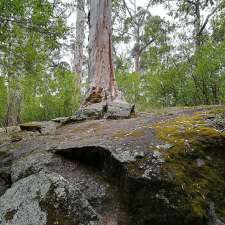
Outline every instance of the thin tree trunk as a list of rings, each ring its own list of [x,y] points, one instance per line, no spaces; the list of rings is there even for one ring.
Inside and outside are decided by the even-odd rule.
[[[202,88],[200,77],[198,75],[196,71],[196,69],[198,65],[198,55],[201,45],[201,34],[199,33],[201,28],[201,20],[200,5],[200,1],[198,0],[196,0],[194,7],[195,7],[195,11],[194,26],[194,32],[193,36],[194,42],[194,57],[195,55],[193,67],[192,70],[194,71],[192,72],[193,76],[192,77],[194,81],[196,89],[196,91],[198,94],[199,100],[201,101],[197,104],[202,103],[206,100],[201,97],[204,96],[204,91]]]
[[[134,62],[135,72],[138,73],[140,72],[140,58],[139,54],[136,54],[134,60]]]
[[[20,122],[21,101],[21,91],[18,79],[11,77],[10,79],[9,77],[8,95],[8,99],[7,112],[5,120],[5,126],[15,126],[19,124]]]
[[[86,98],[85,105],[102,102],[119,101],[125,101],[123,95],[118,89],[117,82],[116,84],[114,69],[112,59],[112,37],[111,16],[112,4],[111,0],[90,0],[90,32],[89,41],[90,55],[89,59],[90,73],[90,89],[88,93]]]
[[[85,0],[78,0],[77,2],[77,6],[76,25],[76,37],[75,41],[74,58],[74,71],[79,77],[80,83],[82,79],[82,73],[83,59],[84,55],[83,53],[85,34]]]
[[[196,2],[195,9],[195,18],[194,27],[195,31],[193,32],[195,32],[194,36],[195,48],[195,54],[197,54],[198,53],[201,46],[202,36],[201,38],[202,34],[200,33],[201,25],[201,21],[200,6],[200,2],[199,0]]]

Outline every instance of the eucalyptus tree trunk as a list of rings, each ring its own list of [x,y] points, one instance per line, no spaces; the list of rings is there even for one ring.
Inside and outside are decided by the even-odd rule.
[[[136,73],[139,73],[140,71],[140,56],[141,55],[137,54],[134,59],[134,68]]]
[[[7,112],[5,120],[5,126],[15,126],[19,124],[20,122],[21,101],[21,90],[20,86],[19,81],[18,79],[14,77],[10,77],[8,83],[8,99]]]
[[[112,101],[124,102],[125,100],[122,94],[118,89],[118,87],[115,78],[114,68],[112,60],[112,29],[111,18],[112,4],[111,0],[90,0],[90,10],[89,21],[90,25],[89,44],[89,50],[90,54],[89,59],[90,60],[89,64],[90,88],[85,101],[84,105],[103,102],[114,102]]]
[[[135,37],[136,35],[135,41],[135,45],[132,51],[132,55],[134,59],[134,72],[139,73],[140,71],[140,59],[141,55],[140,42],[140,37],[139,28],[140,27],[136,28]]]
[[[195,29],[194,34],[195,32],[194,36],[195,50],[195,54],[197,54],[198,53],[201,46],[202,33],[200,32],[201,26],[201,20],[200,5],[200,1],[198,0],[195,3],[195,12],[194,29]]]
[[[80,82],[82,78],[82,73],[83,59],[84,55],[83,53],[85,34],[85,0],[77,0],[77,6],[76,25],[76,34],[75,41],[74,58],[73,67],[74,72],[78,75]]]

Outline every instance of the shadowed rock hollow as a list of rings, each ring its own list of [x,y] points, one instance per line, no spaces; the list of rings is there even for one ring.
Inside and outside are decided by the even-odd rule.
[[[23,124],[20,129],[10,131],[6,134],[1,130],[0,149],[0,225],[96,225],[100,224],[113,225],[224,225],[225,215],[225,135],[221,126],[217,126],[215,122],[218,114],[222,111],[222,107],[204,107],[193,109],[172,109],[159,115],[153,114],[140,114],[135,118],[124,120],[93,120],[73,123],[66,118],[59,118],[51,122]]]

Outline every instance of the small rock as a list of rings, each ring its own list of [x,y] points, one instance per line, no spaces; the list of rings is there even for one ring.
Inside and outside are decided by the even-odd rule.
[[[39,122],[32,122],[28,123],[20,124],[20,127],[22,131],[26,131],[39,132],[41,133],[41,123]]]
[[[144,157],[145,156],[144,152],[140,151],[135,151],[134,154],[135,159],[140,159]]]
[[[23,131],[27,131],[38,132],[45,135],[50,134],[54,134],[59,124],[57,122],[49,121],[45,121],[41,122],[32,122],[21,124],[20,125],[21,130]]]
[[[109,119],[117,119],[130,118],[133,113],[134,113],[134,108],[135,106],[128,103],[116,102],[112,102],[107,105],[107,112],[104,116],[104,118]]]
[[[98,119],[102,118],[106,110],[106,105],[101,103],[95,103],[97,104],[92,104],[78,110],[75,114],[75,115],[70,118],[71,120],[75,122],[80,121],[91,119]]]
[[[163,145],[157,145],[156,147],[159,149],[164,150],[168,150],[174,147],[174,145],[169,144],[165,144]]]
[[[51,120],[54,122],[61,123],[63,124],[70,120],[70,117],[59,117]]]
[[[197,159],[196,162],[198,167],[201,167],[205,165],[205,161],[201,159]]]

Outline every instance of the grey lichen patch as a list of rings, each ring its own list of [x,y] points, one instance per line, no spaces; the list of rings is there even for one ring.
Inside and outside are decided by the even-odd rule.
[[[40,172],[40,171],[45,169],[47,164],[51,162],[52,156],[50,153],[42,152],[36,152],[21,158],[13,163],[12,165],[11,172],[11,178],[12,182],[15,182],[20,179],[33,174]]]
[[[157,180],[161,179],[163,175],[161,169],[165,161],[163,156],[159,151],[155,150],[154,150],[147,155],[133,162],[128,163],[127,166],[127,167],[129,174],[135,177],[144,178],[151,181],[152,180]]]
[[[6,191],[6,192],[0,199],[0,225],[55,225],[53,224],[61,225],[76,225],[80,224],[87,225],[92,221],[99,225],[100,225],[99,219],[92,208],[77,188],[69,184],[68,181],[58,174],[45,172],[42,171],[37,174],[29,176],[14,183],[12,187]]]
[[[39,199],[44,197],[48,191],[50,187],[50,182],[48,178],[42,174],[37,175],[33,175],[21,180],[16,183],[9,189],[6,192],[0,199],[0,217],[1,225],[19,225],[17,224],[24,225],[46,225],[46,213],[42,211],[38,203]],[[9,223],[9,212],[15,212],[12,218],[11,214],[10,216],[11,219]]]
[[[75,222],[73,217],[76,215],[71,215],[72,213],[72,208],[70,212],[68,205],[66,193],[64,187],[55,188],[53,183],[49,191],[45,197],[40,201],[40,206],[43,211],[46,212],[47,216],[47,221],[46,225],[51,225],[55,224],[60,225],[77,225],[80,223]],[[62,199],[61,200],[61,201],[58,200]]]

